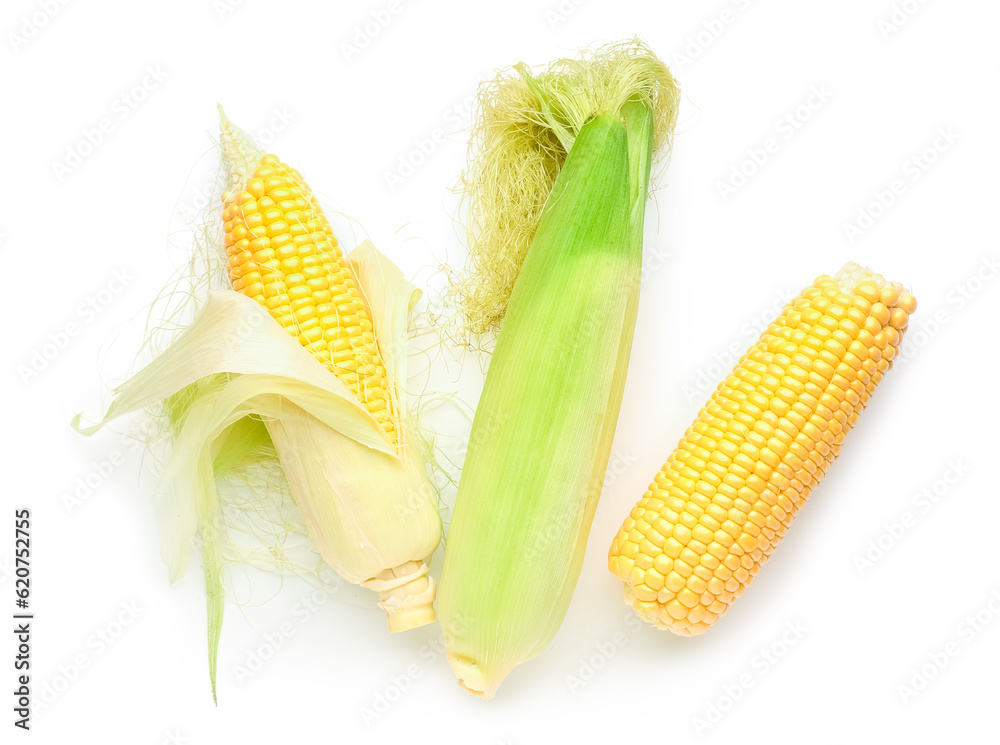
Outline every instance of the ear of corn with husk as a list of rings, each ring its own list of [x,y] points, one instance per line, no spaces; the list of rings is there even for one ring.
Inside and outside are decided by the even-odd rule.
[[[116,416],[161,404],[173,429],[172,449],[155,496],[162,534],[161,547],[172,582],[183,573],[196,537],[200,537],[208,601],[210,677],[215,696],[216,662],[223,607],[221,532],[225,530],[215,478],[246,466],[249,453],[273,446],[292,497],[303,514],[308,534],[323,559],[347,580],[376,590],[393,632],[433,621],[434,586],[426,565],[442,534],[435,493],[429,480],[421,441],[405,397],[407,329],[419,293],[393,264],[366,241],[345,258],[318,203],[297,172],[262,150],[222,115],[222,149],[228,184],[223,211],[228,288],[213,293],[188,327],[152,363],[120,386],[103,422],[81,430],[89,434]]]
[[[473,424],[448,539],[438,607],[449,661],[464,689],[489,699],[512,668],[542,652],[559,628],[575,588],[609,456],[626,374],[637,307],[642,257],[642,227],[653,151],[666,141],[676,115],[677,89],[665,66],[636,41],[601,50],[582,60],[563,60],[538,75],[524,67],[482,90],[477,135],[481,152],[471,174],[474,222],[471,277],[458,288],[468,327],[477,332],[504,318]],[[507,281],[510,266],[518,267],[513,283]]]

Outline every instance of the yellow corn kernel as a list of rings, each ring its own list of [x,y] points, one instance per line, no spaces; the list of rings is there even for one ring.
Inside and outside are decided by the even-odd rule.
[[[684,636],[703,633],[727,610],[763,564],[816,483],[836,457],[846,432],[851,428],[892,360],[917,301],[902,288],[851,262],[833,277],[823,275],[789,304],[717,389],[631,514],[646,516],[643,521],[625,520],[609,551],[609,568],[625,585],[625,599],[645,620]],[[633,570],[647,566],[673,570],[659,574]],[[651,532],[669,537],[664,544],[649,539]],[[689,529],[692,518],[700,522]]]
[[[385,393],[390,390],[387,374],[371,330],[372,324],[338,243],[308,186],[296,172],[273,155],[264,155],[246,183],[236,183],[224,196],[225,244],[232,287],[264,305],[291,335],[299,340],[325,366],[343,381],[396,444],[395,406]],[[331,295],[345,300],[339,305],[330,304]],[[330,339],[338,339],[337,347],[329,343]]]

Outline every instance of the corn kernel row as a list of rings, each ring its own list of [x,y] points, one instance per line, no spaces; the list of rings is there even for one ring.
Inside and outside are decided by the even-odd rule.
[[[743,592],[786,531],[792,519],[838,453],[842,443],[879,381],[890,367],[916,301],[898,285],[851,262],[834,277],[821,276],[789,305],[722,382],[620,529],[609,551],[609,569],[625,583],[625,599],[645,620],[684,636],[706,631]]]
[[[230,278],[233,288],[263,305],[274,319],[345,383],[395,442],[396,438],[393,406],[385,368],[375,340],[372,322],[330,226],[316,200],[298,172],[271,155],[264,155],[250,177],[223,195],[225,243]]]

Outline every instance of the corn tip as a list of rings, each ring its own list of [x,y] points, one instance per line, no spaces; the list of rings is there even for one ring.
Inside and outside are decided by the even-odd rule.
[[[433,606],[436,590],[434,581],[430,574],[426,561],[408,561],[398,567],[389,569],[362,583],[366,587],[380,594],[379,606],[386,612],[389,630],[394,633],[400,632],[431,623],[436,618]]]

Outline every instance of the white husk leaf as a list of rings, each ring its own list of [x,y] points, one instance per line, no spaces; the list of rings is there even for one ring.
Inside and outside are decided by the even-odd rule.
[[[234,375],[223,388],[192,403],[181,430],[177,435],[154,497],[161,533],[161,550],[172,582],[180,577],[188,563],[191,549],[207,505],[217,510],[216,484],[211,465],[218,450],[218,439],[233,423],[246,416],[273,418],[308,415],[338,434],[341,443],[355,443],[340,456],[343,467],[384,468],[394,461],[402,472],[400,455],[378,424],[348,388],[270,317],[263,306],[235,291],[223,290],[213,293],[192,323],[160,356],[117,389],[115,399],[102,421],[79,430],[89,435],[116,417],[153,405],[202,378],[224,372]],[[378,331],[379,347],[399,406],[406,399],[400,384],[405,379],[408,318],[421,292],[407,281],[398,268],[366,241],[348,256]],[[426,479],[415,444],[406,480]],[[437,517],[433,495],[425,489],[423,499]],[[388,496],[398,501],[404,498],[394,488]],[[325,559],[332,549],[319,547]],[[399,427],[400,439],[406,436],[405,427]],[[404,439],[400,451],[410,452]]]
[[[285,474],[302,510],[308,530],[324,560],[348,581],[358,584],[409,561],[426,559],[438,545],[441,522],[434,507],[435,498],[423,466],[419,449],[403,446],[399,457],[370,448],[323,424],[310,414],[285,399],[278,399],[273,421],[268,423],[268,429],[284,465]]]

